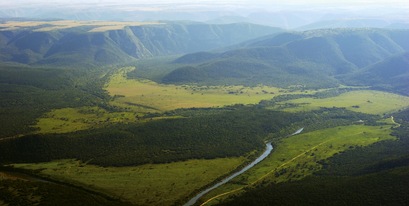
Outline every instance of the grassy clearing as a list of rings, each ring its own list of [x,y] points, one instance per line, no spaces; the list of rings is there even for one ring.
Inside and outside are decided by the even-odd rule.
[[[137,111],[145,110],[146,111],[162,111],[171,110],[179,108],[206,107],[214,107],[237,104],[253,104],[257,103],[261,100],[270,99],[283,92],[278,88],[263,86],[252,87],[236,86],[200,86],[184,85],[180,86],[159,84],[148,80],[139,80],[127,79],[125,74],[133,68],[126,68],[111,77],[110,82],[106,85],[106,89],[111,95],[116,97],[112,104],[118,106],[129,107]]]
[[[185,198],[189,196],[191,192],[197,190],[213,181],[222,175],[227,173],[239,166],[246,159],[242,157],[238,158],[225,158],[210,160],[194,160],[164,164],[152,164],[133,167],[101,167],[90,165],[86,165],[78,161],[72,160],[62,160],[45,163],[33,164],[15,164],[14,167],[29,169],[43,169],[41,173],[63,181],[72,182],[76,182],[89,187],[97,189],[130,201],[137,205],[172,205],[177,201]]]
[[[289,108],[285,109],[285,111],[297,112],[298,111],[308,111],[322,107],[344,107],[348,109],[353,111],[371,114],[381,114],[393,112],[405,108],[409,107],[409,97],[399,95],[385,92],[369,90],[362,90],[358,91],[353,91],[342,94],[336,97],[322,99],[304,98],[287,101],[282,103],[289,103],[298,105],[297,107]]]
[[[274,149],[273,153],[265,160],[244,174],[236,178],[231,182],[209,193],[203,198],[209,200],[210,205],[213,200],[226,197],[229,195],[240,191],[246,187],[266,182],[274,182],[276,183],[290,181],[299,180],[321,169],[322,165],[317,162],[327,159],[336,154],[346,150],[361,146],[366,146],[374,143],[378,141],[394,139],[390,134],[390,126],[375,126],[353,125],[326,129],[298,135],[286,138],[281,140]]]
[[[38,128],[38,133],[61,133],[72,132],[80,130],[83,130],[95,127],[100,127],[109,123],[120,122],[133,122],[137,121],[137,114],[132,112],[109,112],[103,109],[96,107],[82,107],[80,108],[66,108],[53,110],[45,114],[42,118],[38,119],[37,123],[32,127]]]
[[[117,73],[112,75],[105,88],[112,97],[111,105],[123,108],[126,112],[109,112],[103,109],[95,107],[67,108],[53,110],[38,119],[37,123],[32,127],[39,128],[39,133],[63,133],[103,126],[109,123],[118,122],[127,122],[144,121],[141,117],[145,114],[151,112],[160,112],[172,110],[180,108],[205,107],[217,107],[236,104],[255,104],[264,99],[270,99],[274,96],[287,91],[278,88],[263,86],[254,87],[234,86],[204,86],[180,85],[182,86],[160,84],[147,80],[135,80],[126,78],[126,74],[135,68],[123,68]]]

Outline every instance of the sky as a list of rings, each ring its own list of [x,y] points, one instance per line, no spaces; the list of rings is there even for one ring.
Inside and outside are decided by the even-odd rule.
[[[68,1],[64,0],[14,0],[12,1],[1,1],[0,5],[9,5],[20,6],[23,4],[33,4],[44,3],[51,4],[55,3],[62,4],[73,4],[71,3],[80,4],[84,3],[87,4],[104,4],[108,3],[133,4],[150,4],[165,3],[169,4],[188,3],[227,3],[252,4],[282,4],[280,3],[296,4],[354,4],[377,5],[375,4],[389,5],[394,4],[409,5],[409,0],[284,0],[286,1],[280,0],[198,0],[194,1],[188,0],[119,0],[121,1],[113,0],[72,0]]]

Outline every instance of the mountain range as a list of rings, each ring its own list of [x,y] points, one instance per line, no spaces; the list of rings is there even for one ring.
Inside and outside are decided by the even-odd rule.
[[[281,29],[244,23],[229,24],[223,25],[212,25],[200,23],[177,22],[169,23],[170,22],[150,25],[123,27],[125,28],[95,32],[88,32],[94,27],[86,26],[64,29],[45,30],[40,27],[16,29],[2,29],[0,32],[0,61],[6,62],[9,61],[27,64],[44,65],[56,65],[60,66],[69,65],[95,65],[116,64],[122,62],[127,62],[142,58],[157,56],[181,54],[213,49],[239,43],[240,42],[281,31]]]
[[[162,66],[160,62],[154,61],[157,67],[167,68],[159,79],[153,79],[161,83],[182,84],[188,83],[221,85],[228,84],[253,86],[259,84],[286,87],[297,85],[297,87],[314,88],[334,87],[341,84],[365,86],[396,92],[409,95],[407,79],[409,74],[408,54],[409,50],[409,30],[397,29],[353,28],[321,29],[302,31],[287,31],[277,28],[245,23],[221,24],[209,24],[190,22],[161,22],[152,24],[94,31],[95,26],[82,26],[54,29],[45,29],[47,25],[25,28],[4,28],[0,30],[0,61],[40,66],[67,67],[74,65],[82,67],[91,67],[120,64],[125,65],[137,60],[161,56],[178,55],[178,57]]]
[[[231,84],[246,84],[259,83],[277,86],[302,85],[308,87],[328,87],[346,83],[377,85],[386,84],[394,79],[404,78],[409,72],[409,65],[406,59],[409,48],[409,30],[358,29],[322,29],[300,32],[285,32],[264,37],[244,43],[220,52],[202,52],[184,55],[173,62],[184,65],[172,71],[161,80],[165,83],[202,83],[225,84],[227,79]],[[381,73],[388,73],[387,77]],[[397,81],[401,84],[406,81]],[[367,78],[370,73],[372,78]]]

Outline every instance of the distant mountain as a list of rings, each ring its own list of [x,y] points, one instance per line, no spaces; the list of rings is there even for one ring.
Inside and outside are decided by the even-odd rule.
[[[227,51],[216,53],[206,53],[202,52],[183,56],[173,62],[186,65],[171,72],[161,80],[166,83],[187,83],[191,82],[200,83],[225,84],[256,84],[260,83],[277,86],[303,85],[309,87],[323,87],[334,86],[340,83],[335,77],[344,74],[349,74],[386,59],[392,56],[409,50],[409,30],[356,29],[324,29],[301,32],[293,32],[283,33],[250,41]]]
[[[404,94],[409,96],[409,52],[403,52],[405,53],[398,54],[384,60],[355,73],[340,77],[345,83],[352,85],[370,85],[376,88],[384,89]]]
[[[405,29],[409,29],[407,21],[389,21],[384,19],[378,18],[372,19],[368,18],[364,19],[356,18],[343,19],[337,18],[338,19],[319,21],[299,27],[298,26],[297,30],[308,30],[324,28],[382,28]]]
[[[56,29],[49,31],[44,31],[40,29],[43,27],[36,27],[29,29],[0,30],[0,61],[8,61],[28,64],[51,65],[94,65],[113,64],[120,63],[142,58],[165,55],[182,54],[208,50],[231,45],[247,40],[282,31],[281,29],[245,23],[225,24],[213,25],[200,23],[186,22],[170,22],[161,24],[137,26],[131,26],[121,29],[117,29],[98,32],[87,32],[94,27],[84,26],[67,29]]]

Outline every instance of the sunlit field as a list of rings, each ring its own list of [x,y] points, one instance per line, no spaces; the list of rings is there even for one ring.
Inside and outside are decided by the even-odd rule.
[[[112,76],[110,82],[105,86],[110,95],[115,97],[112,103],[114,105],[133,108],[138,111],[144,110],[157,111],[162,111],[171,110],[179,108],[208,107],[216,107],[237,104],[255,104],[264,99],[270,99],[281,93],[279,88],[263,86],[252,87],[236,86],[206,86],[184,85],[176,85],[160,84],[147,80],[141,80],[127,79],[125,74],[133,68],[127,68]]]
[[[131,167],[100,167],[86,164],[73,160],[62,160],[45,163],[33,164],[14,164],[15,167],[35,170],[42,169],[41,174],[57,179],[91,188],[129,201],[137,205],[170,205],[174,204],[178,201],[186,201],[186,198],[194,191],[196,191],[223,175],[228,173],[236,168],[244,162],[245,158],[242,157],[238,158],[225,158],[210,160],[194,160],[164,164],[153,164]]]
[[[307,111],[324,107],[330,108],[331,107],[344,107],[348,109],[353,111],[366,113],[371,114],[381,114],[394,112],[405,108],[409,107],[409,97],[399,95],[385,92],[370,90],[362,90],[358,91],[353,91],[345,93],[335,97],[321,99],[305,98],[290,100],[282,103],[284,104],[287,103],[295,104],[298,106],[294,107],[285,109],[285,111]]]
[[[33,127],[38,128],[38,133],[62,133],[71,132],[93,128],[102,126],[113,123],[124,122],[137,122],[137,114],[133,112],[109,112],[101,108],[95,107],[82,107],[80,108],[70,108],[56,109],[46,113],[43,117],[39,118],[37,122]]]

